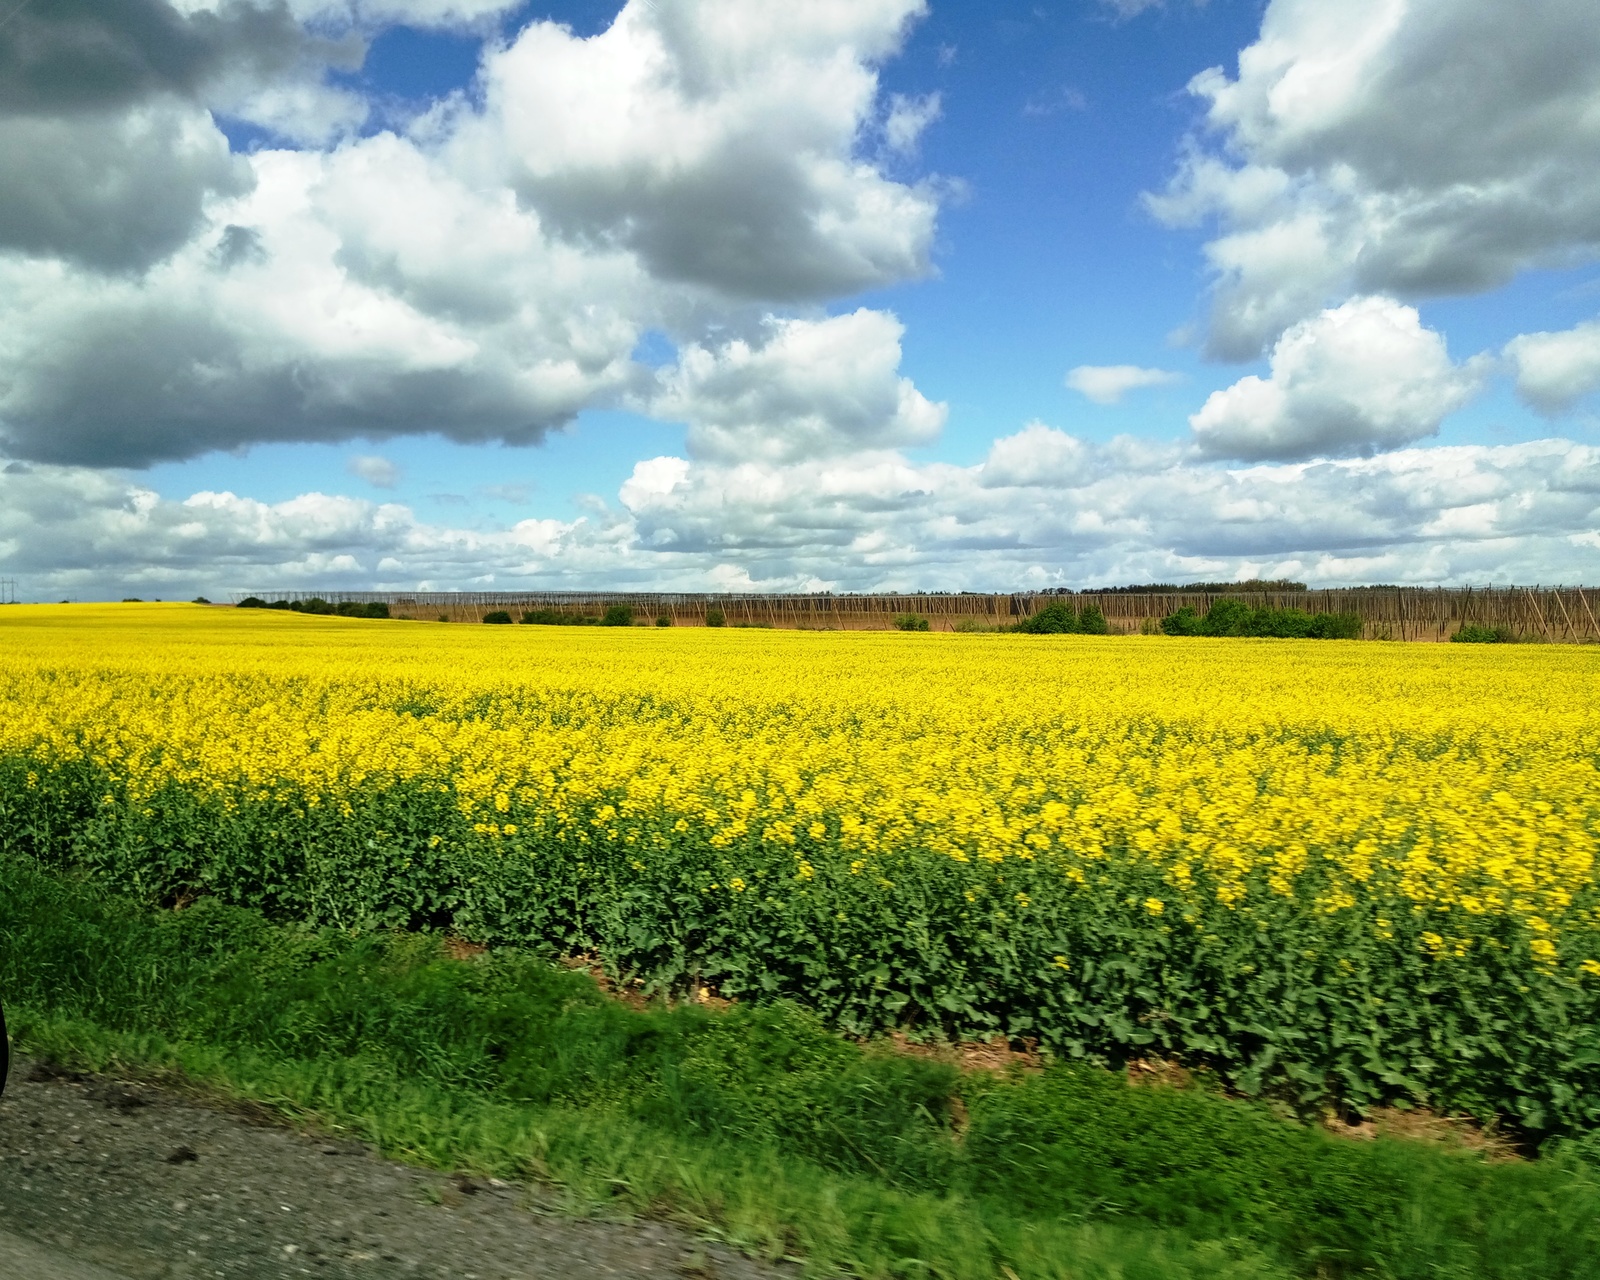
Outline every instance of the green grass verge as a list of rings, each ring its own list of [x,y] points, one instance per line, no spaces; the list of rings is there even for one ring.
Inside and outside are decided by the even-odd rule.
[[[1345,1142],[1203,1090],[1132,1089],[1110,1073],[1071,1064],[1007,1078],[961,1073],[947,1064],[851,1045],[793,1006],[632,1010],[606,997],[589,978],[510,951],[457,962],[429,934],[350,934],[273,925],[255,913],[203,900],[183,912],[153,912],[14,860],[0,860],[0,984],[24,1046],[88,1068],[180,1073],[191,1081],[363,1136],[388,1152],[436,1166],[542,1179],[562,1189],[575,1210],[609,1206],[676,1217],[766,1256],[801,1256],[812,1270],[891,1276],[1070,1278],[1361,1276],[1474,1280],[1600,1276],[1600,1171],[1572,1153],[1521,1163],[1490,1163],[1465,1150],[1404,1141]]]

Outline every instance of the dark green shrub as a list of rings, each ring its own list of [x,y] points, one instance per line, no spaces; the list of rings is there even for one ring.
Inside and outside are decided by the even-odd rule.
[[[1295,608],[1252,608],[1241,600],[1226,598],[1217,601],[1206,614],[1200,615],[1191,606],[1184,606],[1161,621],[1161,629],[1170,636],[1243,636],[1292,639],[1355,639],[1360,637],[1363,625],[1360,616],[1354,613],[1314,614]]]
[[[897,615],[894,620],[894,626],[901,631],[920,631],[925,632],[929,630],[929,622],[927,618],[916,614],[908,613]]]
[[[191,603],[202,605],[210,605],[211,603],[208,599],[203,596],[197,596]]]
[[[1482,624],[1466,623],[1455,633],[1450,638],[1453,643],[1512,643],[1515,639],[1514,634],[1506,627],[1490,627]]]
[[[634,610],[630,605],[614,604],[607,608],[601,621],[601,626],[614,627],[628,627],[633,625]]]
[[[599,625],[600,620],[596,618],[566,613],[553,608],[543,608],[524,612],[521,617],[521,622],[526,625],[579,626]]]
[[[341,601],[334,608],[338,616],[347,617],[362,617],[366,616],[364,603],[355,601]]]
[[[255,596],[249,596],[238,603],[237,608],[250,608],[259,609],[269,607],[265,601]]]
[[[485,614],[482,621],[486,624],[501,625],[512,625],[512,619],[509,611],[497,610]]]
[[[1091,604],[1084,607],[1078,618],[1079,629],[1083,634],[1098,635],[1109,635],[1109,625],[1101,609],[1096,605]]]
[[[1203,618],[1200,627],[1200,634],[1210,636],[1242,636],[1251,634],[1250,627],[1256,611],[1243,601],[1230,598],[1221,598],[1214,603]]]
[[[725,616],[723,612],[720,608],[713,607],[707,610],[705,617],[705,625],[709,627],[723,627],[725,624]]]
[[[1352,640],[1361,638],[1364,624],[1360,615],[1356,613],[1330,613],[1313,615],[1309,638],[1318,639],[1343,639]]]
[[[385,602],[368,602],[365,606],[362,616],[377,619],[386,619],[391,617],[389,604]]]
[[[336,613],[336,606],[324,599],[317,596],[307,599],[288,602],[285,607],[293,611],[316,615],[332,615]]]
[[[1016,625],[1015,631],[1026,634],[1071,634],[1080,632],[1081,628],[1079,617],[1073,606],[1057,600]]]
[[[1202,621],[1201,616],[1190,606],[1185,605],[1161,621],[1161,631],[1170,636],[1193,636],[1203,634],[1200,629]]]
[[[669,627],[673,625],[673,621],[670,615],[664,613],[659,615],[656,619],[655,625],[659,628]]]
[[[292,607],[289,601],[281,599],[265,605],[265,608],[277,610],[288,610]]]

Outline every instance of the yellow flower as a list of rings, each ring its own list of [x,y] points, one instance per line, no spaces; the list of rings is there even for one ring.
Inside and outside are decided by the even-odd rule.
[[[50,812],[89,765],[106,836],[150,845],[197,807],[228,836],[304,845],[334,830],[353,847],[401,848],[392,799],[412,794],[454,857],[594,859],[583,873],[599,881],[718,847],[729,860],[767,868],[776,895],[810,881],[864,897],[936,884],[956,902],[1046,907],[1056,897],[1144,913],[1154,934],[1168,906],[1201,936],[1231,935],[1254,915],[1290,921],[1319,915],[1318,938],[1282,938],[1290,954],[1312,947],[1333,962],[1319,931],[1365,927],[1384,942],[1416,931],[1422,946],[1461,965],[1504,963],[1507,927],[1527,931],[1509,975],[1600,951],[1600,708],[1593,655],[1580,647],[1329,646],[1222,641],[1169,645],[933,635],[913,653],[891,635],[735,634],[684,627],[651,634],[651,660],[641,663],[636,633],[572,628],[421,628],[275,612],[130,605],[0,609],[0,754],[22,821]]]

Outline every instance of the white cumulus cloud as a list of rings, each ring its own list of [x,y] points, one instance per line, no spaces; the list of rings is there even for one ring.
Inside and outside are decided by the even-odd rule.
[[[690,425],[688,444],[695,457],[735,461],[758,459],[785,461],[929,442],[945,423],[946,406],[929,402],[899,370],[903,325],[889,313],[866,309],[820,321],[769,318],[757,343],[737,338],[714,348],[692,344],[682,351],[678,364],[661,374],[659,389],[647,406],[656,417],[682,420]]]
[[[1200,139],[1191,146],[1167,191],[1148,200],[1156,215],[1173,225],[1217,218],[1222,232],[1207,250],[1218,276],[1208,349],[1225,358],[1250,358],[1292,322],[1351,291],[1413,298],[1493,289],[1528,267],[1570,263],[1600,253],[1600,29],[1591,0],[1544,0],[1531,6],[1479,0],[1270,0],[1256,41],[1240,53],[1236,76],[1212,67],[1189,86],[1206,105],[1206,125],[1217,146]]]
[[[1570,408],[1585,396],[1600,388],[1600,320],[1593,320],[1564,331],[1531,333],[1518,336],[1506,345],[1505,354],[1515,371],[1517,392],[1540,413],[1555,414]]]
[[[1104,405],[1116,404],[1130,391],[1147,387],[1169,385],[1182,381],[1182,375],[1166,370],[1127,365],[1095,366],[1082,364],[1070,370],[1065,379],[1066,385],[1096,403]]]
[[[934,191],[893,181],[857,154],[856,147],[877,106],[876,62],[895,50],[908,23],[925,10],[924,0],[857,0],[853,3],[752,5],[736,0],[679,0],[654,5],[631,0],[608,30],[586,39],[553,22],[532,23],[507,47],[489,53],[482,68],[484,111],[445,121],[459,166],[484,165],[558,234],[627,247],[655,278],[701,285],[733,299],[771,301],[827,298],[925,272],[938,205]]]
[[[868,153],[882,112],[877,70],[925,7],[922,0],[754,7],[739,0],[629,0],[608,28],[589,38],[542,20],[487,48],[477,98],[451,97],[402,130],[349,137],[360,110],[315,76],[337,59],[360,58],[361,33],[380,21],[464,22],[503,10],[487,0],[302,0],[292,12],[331,39],[297,28],[281,6],[189,4],[187,19],[156,0],[126,0],[90,32],[25,12],[27,40],[0,39],[0,452],[44,463],[132,466],[268,441],[333,441],[435,432],[457,441],[535,442],[588,406],[623,403],[651,379],[632,357],[642,332],[658,329],[692,350],[755,315],[924,274],[939,202],[932,187],[891,178]],[[306,147],[231,155],[212,113],[225,109],[301,138]],[[924,403],[912,392],[883,439],[903,444],[928,421]],[[82,62],[80,83],[46,73]],[[105,70],[91,53],[102,46],[118,53]]]
[[[1273,347],[1268,378],[1251,375],[1211,395],[1190,422],[1202,451],[1212,455],[1257,460],[1362,454],[1398,447],[1435,433],[1443,418],[1469,401],[1481,386],[1484,361],[1452,364],[1443,337],[1422,325],[1416,310],[1385,297],[1358,298],[1291,327]]]
[[[617,498],[573,520],[533,519],[499,527],[460,528],[424,520],[404,505],[315,492],[273,505],[228,493],[203,493],[175,502],[106,471],[12,464],[0,471],[0,553],[26,598],[219,595],[234,589],[512,589],[613,586],[646,589],[1001,589],[1239,576],[1289,576],[1313,582],[1392,581],[1463,583],[1585,579],[1600,545],[1600,449],[1560,438],[1506,446],[1413,447],[1371,457],[1237,467],[1197,459],[1189,448],[1122,439],[1098,445],[1036,423],[1001,440],[976,464],[913,463],[893,449],[783,462],[658,458],[639,462]]]

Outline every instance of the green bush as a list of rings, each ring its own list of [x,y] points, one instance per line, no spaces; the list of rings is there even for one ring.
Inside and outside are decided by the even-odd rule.
[[[334,615],[346,617],[385,619],[392,617],[390,607],[386,602],[377,601],[371,602],[342,601],[336,605],[317,597],[298,601],[279,600],[270,603],[258,597],[250,596],[238,603],[237,608],[287,610],[318,615]],[[210,603],[203,599],[197,599],[194,603]]]
[[[1097,605],[1090,604],[1085,606],[1078,616],[1078,623],[1079,629],[1083,634],[1098,635],[1109,635],[1109,625],[1102,611]]]
[[[1313,614],[1297,609],[1253,608],[1242,600],[1222,597],[1202,616],[1187,604],[1161,621],[1161,629],[1170,636],[1217,636],[1317,639],[1355,639],[1360,637],[1363,625],[1360,616],[1353,613]]]
[[[705,617],[705,625],[708,627],[723,627],[725,624],[725,617],[724,613],[720,608],[712,607],[707,610]]]
[[[908,613],[896,615],[894,622],[895,628],[902,631],[916,631],[925,632],[929,630],[929,620],[924,616]]]
[[[673,626],[673,619],[669,614],[663,613],[657,616],[655,624],[658,628],[664,628]]]
[[[1079,615],[1072,605],[1058,600],[1047,605],[1036,613],[1016,624],[1014,630],[1020,633],[1040,635],[1049,634],[1078,634],[1082,629]]]
[[[1515,641],[1515,634],[1506,627],[1494,627],[1473,623],[1466,623],[1449,638],[1455,643],[1511,643]]]
[[[483,617],[484,624],[501,625],[512,625],[512,617],[508,611],[497,610],[486,613]]]
[[[1170,636],[1194,636],[1204,634],[1200,629],[1203,619],[1192,606],[1184,605],[1161,621],[1161,631]]]
[[[629,627],[633,625],[634,615],[634,610],[631,606],[620,604],[614,604],[606,608],[600,625],[608,627]]]
[[[558,626],[571,625],[599,625],[599,618],[568,613],[551,608],[543,608],[524,612],[521,619],[522,624],[535,625],[554,625]]]

